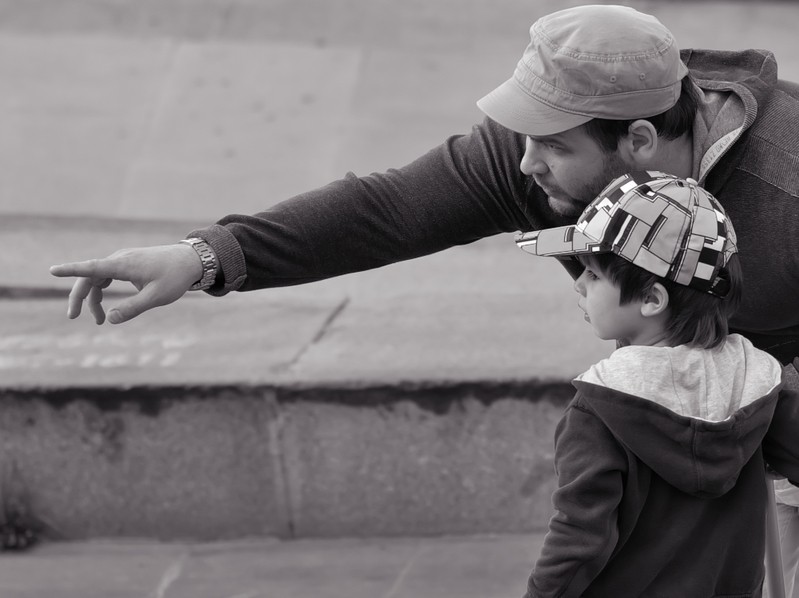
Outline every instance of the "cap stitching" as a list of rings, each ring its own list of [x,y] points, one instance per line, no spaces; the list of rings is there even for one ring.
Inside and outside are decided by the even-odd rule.
[[[670,50],[674,45],[676,40],[670,34],[666,34],[664,38],[658,42],[654,49],[638,51],[632,54],[605,54],[594,52],[588,52],[560,44],[554,41],[541,27],[535,29],[539,36],[542,42],[555,52],[576,59],[588,59],[597,62],[618,62],[631,61],[661,56]]]
[[[532,77],[550,90],[555,91],[562,95],[574,98],[595,98],[622,97],[628,95],[633,95],[646,94],[665,91],[677,85],[679,81],[664,87],[619,92],[596,95],[583,95],[568,91],[557,87],[536,75],[531,73]],[[525,87],[514,76],[513,80],[517,87],[525,94],[546,105],[564,112],[571,112],[577,114],[581,114],[577,112],[573,112],[540,97],[531,90]]]
[[[563,46],[552,48],[555,52],[577,60],[591,61],[601,63],[626,62],[633,62],[660,57],[669,51],[671,45],[660,50],[659,49],[643,52],[639,52],[632,54],[606,54],[590,53]]]

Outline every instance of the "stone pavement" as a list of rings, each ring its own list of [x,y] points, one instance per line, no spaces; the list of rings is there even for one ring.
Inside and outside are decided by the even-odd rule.
[[[521,595],[544,536],[536,535],[472,536],[427,538],[304,540],[284,542],[273,540],[249,540],[203,544],[165,544],[137,541],[98,541],[46,545],[24,554],[4,554],[0,560],[0,595],[4,598],[307,598],[489,598],[513,598]]]

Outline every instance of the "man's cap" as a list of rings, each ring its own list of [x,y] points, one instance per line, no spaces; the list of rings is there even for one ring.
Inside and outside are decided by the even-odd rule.
[[[691,179],[683,179],[658,171],[640,171],[626,174],[612,181],[585,209],[575,225],[523,233],[516,237],[517,246],[530,253],[542,256],[567,256],[606,253],[614,253],[649,272],[671,281],[722,297],[729,291],[729,282],[718,273],[737,250],[735,232],[729,219],[717,199]]]
[[[650,117],[662,113],[676,104],[681,92],[681,81],[688,72],[679,55],[679,49],[672,34],[654,17],[624,6],[604,5],[587,5],[562,10],[540,18],[530,28],[531,40],[510,79],[477,102],[478,107],[489,117],[509,129],[527,135],[541,136],[559,133],[585,123],[594,118],[624,120]]]

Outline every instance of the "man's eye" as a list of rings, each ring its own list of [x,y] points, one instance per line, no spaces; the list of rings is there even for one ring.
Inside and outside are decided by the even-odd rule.
[[[534,147],[537,146],[540,148],[555,152],[561,152],[565,151],[564,147],[556,143],[546,141],[546,140],[535,139],[531,137],[528,137],[528,143]]]

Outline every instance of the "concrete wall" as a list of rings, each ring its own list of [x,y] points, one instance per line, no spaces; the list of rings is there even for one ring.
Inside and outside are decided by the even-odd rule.
[[[541,530],[547,524],[554,485],[552,445],[554,426],[572,392],[567,385],[532,384],[407,386],[390,388],[288,389],[260,387],[7,390],[0,392],[0,455],[3,501],[19,501],[30,509],[29,515],[47,526],[46,535],[64,538],[115,536],[211,539],[271,535],[285,537],[403,535]]]

